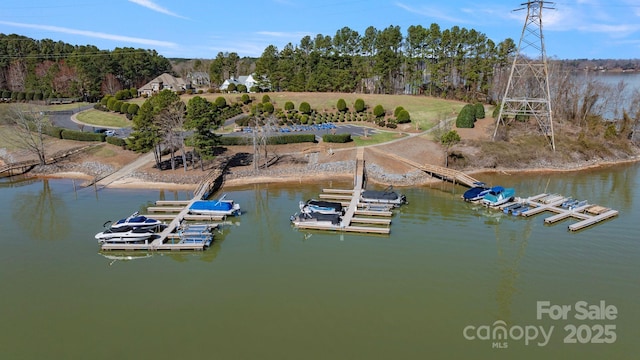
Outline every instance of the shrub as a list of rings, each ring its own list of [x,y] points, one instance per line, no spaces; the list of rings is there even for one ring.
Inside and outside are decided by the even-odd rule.
[[[284,110],[289,111],[291,111],[295,109],[293,102],[289,101],[287,101],[284,106]]]
[[[273,145],[289,144],[296,143],[315,142],[315,134],[291,134],[289,135],[273,136],[268,138],[268,144]]]
[[[265,103],[271,102],[270,96],[267,94],[266,94],[262,96],[262,101],[260,102]]]
[[[265,113],[272,114],[274,111],[274,105],[269,102],[267,102],[263,104],[263,110]]]
[[[120,113],[125,114],[129,113],[128,112],[128,109],[130,105],[130,103],[123,102],[120,107]]]
[[[378,104],[380,105],[376,105],[373,111],[374,115],[378,118],[383,117],[385,114],[385,110],[382,105]]]
[[[402,124],[411,122],[410,115],[408,111],[403,109],[396,115],[397,121],[397,123]]]
[[[473,107],[473,105],[467,104],[461,110],[457,117],[456,122],[456,126],[459,128],[473,128],[475,120],[475,110]]]
[[[250,98],[248,94],[244,94],[241,96],[241,100],[243,104],[247,104],[251,102]]]
[[[224,97],[220,96],[215,99],[214,104],[215,104],[217,108],[225,108],[227,105],[226,100]]]
[[[399,106],[395,108],[394,113],[394,117],[398,118],[400,112],[404,110],[406,110],[401,106]]]
[[[358,113],[360,113],[364,111],[365,109],[365,103],[363,99],[357,98],[354,104],[354,110]]]
[[[397,124],[391,122],[387,122],[385,126],[388,128],[392,128],[393,129],[397,128]]]
[[[47,135],[55,138],[62,139],[62,132],[66,129],[62,128],[53,126],[47,126],[43,128],[43,133]]]
[[[133,116],[134,116],[138,113],[139,107],[139,105],[134,103],[130,103],[127,110],[127,113]]]
[[[219,144],[222,146],[245,145],[248,145],[252,140],[248,137],[241,137],[227,136],[223,136],[219,138]]]
[[[2,97],[3,99],[7,99],[11,98],[11,92],[7,90],[4,90],[2,93]]]
[[[348,134],[325,134],[322,136],[323,142],[334,143],[346,143],[352,141],[351,136],[351,134],[346,133]]]
[[[247,86],[243,84],[239,84],[238,86],[237,84],[236,91],[242,93],[246,93],[247,91]]]
[[[339,112],[343,112],[347,111],[347,105],[345,100],[343,99],[339,99],[337,102],[337,109]]]
[[[82,132],[73,130],[63,130],[61,134],[61,138],[66,140],[89,141],[93,141],[104,142],[106,138],[106,135],[101,133],[86,132]]]
[[[126,146],[126,142],[124,139],[114,136],[110,136],[106,137],[106,142],[110,144],[122,147],[124,147]]]
[[[114,105],[112,110],[115,112],[122,112],[121,109],[123,102],[117,99]]]
[[[299,107],[299,111],[303,114],[310,114],[311,112],[311,107],[309,103],[307,102],[302,102]]]
[[[474,106],[475,118],[478,119],[484,119],[485,117],[485,112],[484,105],[481,103],[475,103]]]
[[[130,88],[129,91],[129,98],[135,98],[139,95],[138,94],[137,88]]]
[[[236,84],[232,83],[230,84],[229,84],[227,88],[227,92],[235,92],[237,88]]]
[[[115,105],[118,100],[114,97],[110,97],[107,102],[107,108],[111,111],[116,111],[115,109]]]

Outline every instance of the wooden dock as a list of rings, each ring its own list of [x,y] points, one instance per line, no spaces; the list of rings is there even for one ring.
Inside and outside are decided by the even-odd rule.
[[[545,224],[553,224],[570,218],[577,219],[578,222],[568,225],[569,231],[577,231],[611,218],[617,216],[620,212],[598,205],[590,204],[586,201],[577,202],[569,206],[561,206],[572,199],[559,194],[549,194],[543,193],[527,198],[516,199],[516,201],[502,205],[499,209],[503,209],[513,204],[519,202],[528,206],[528,210],[521,212],[521,216],[528,217],[547,212],[551,212],[556,214],[543,219]]]
[[[208,235],[204,233],[196,234],[193,232],[185,232],[188,228],[183,226],[185,221],[221,221],[226,218],[222,216],[196,215],[189,213],[190,206],[197,201],[207,198],[212,192],[222,174],[222,170],[216,169],[209,174],[197,188],[192,199],[183,201],[160,200],[156,202],[156,206],[149,207],[147,210],[152,213],[151,217],[157,218],[163,220],[171,220],[165,229],[149,241],[137,243],[108,243],[102,244],[101,249],[107,251],[117,250],[132,251],[138,250],[151,251],[157,251],[168,250],[172,251],[189,250],[203,250],[208,247],[212,240],[213,234]]]
[[[321,199],[340,202],[346,209],[341,219],[340,224],[332,224],[328,222],[316,221],[304,221],[294,220],[293,223],[298,229],[321,230],[362,233],[389,234],[390,230],[392,212],[386,208],[374,210],[371,209],[371,204],[366,204],[360,203],[360,198],[364,185],[364,174],[365,170],[364,161],[364,149],[358,147],[356,165],[356,172],[354,178],[354,189],[323,189],[323,193],[319,195]],[[372,226],[356,226],[352,224],[364,224]]]
[[[374,147],[368,148],[386,156],[405,163],[423,171],[433,176],[443,180],[461,184],[470,187],[474,187],[478,180],[460,171],[431,164],[422,164],[409,159],[405,158],[393,153],[383,153]]]

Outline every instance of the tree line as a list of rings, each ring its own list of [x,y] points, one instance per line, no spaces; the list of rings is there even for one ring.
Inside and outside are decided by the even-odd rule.
[[[13,34],[8,35],[0,34],[0,90],[26,98],[45,99],[51,97],[85,98],[87,100],[95,100],[107,94],[113,95],[119,90],[140,87],[158,75],[173,70],[170,61],[153,50],[136,49],[125,47],[112,50],[101,50],[92,45],[72,45],[59,41],[54,41],[49,39],[35,40],[24,36]]]
[[[261,88],[277,91],[350,92],[381,94],[425,94],[435,96],[468,100],[487,97],[494,74],[498,70],[509,66],[509,59],[517,49],[512,38],[496,43],[478,31],[457,26],[443,30],[435,23],[427,28],[420,25],[410,26],[404,35],[399,26],[390,26],[381,30],[371,26],[362,34],[348,27],[340,28],[333,37],[326,35],[304,36],[297,45],[289,43],[280,50],[275,45],[269,45],[255,62],[255,73],[258,80],[262,79]],[[219,53],[209,66],[211,82],[218,83],[250,67],[250,63],[235,53]]]

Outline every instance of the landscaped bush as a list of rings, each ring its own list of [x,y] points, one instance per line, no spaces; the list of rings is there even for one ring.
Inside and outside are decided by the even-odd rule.
[[[248,104],[252,101],[251,100],[248,94],[243,94],[241,97],[241,102],[244,104]]]
[[[343,112],[347,111],[347,105],[345,100],[341,98],[337,102],[337,109],[339,112]]]
[[[265,102],[267,103],[263,103],[263,110],[265,113],[272,114],[274,111],[274,105],[269,102]]]
[[[411,122],[410,115],[408,111],[403,109],[396,115],[397,123],[401,124],[406,123],[407,123]]]
[[[315,134],[292,134],[290,135],[273,136],[268,138],[268,144],[273,145],[291,144],[296,143],[315,142]]]
[[[66,129],[62,128],[53,126],[47,126],[43,128],[43,133],[47,135],[55,138],[62,139],[62,132]]]
[[[302,102],[299,107],[299,111],[303,114],[310,114],[311,112],[311,107],[309,103],[307,102]]]
[[[364,111],[365,109],[365,103],[363,99],[357,98],[354,104],[354,110],[358,113],[360,113]]]
[[[284,106],[284,110],[289,111],[291,111],[295,109],[293,102],[289,101],[287,101]]]
[[[106,137],[105,134],[89,132],[83,132],[72,130],[63,130],[61,134],[61,138],[66,140],[89,141],[93,141],[104,142]]]
[[[473,128],[475,120],[475,110],[472,104],[466,104],[461,110],[457,117],[456,122],[456,126],[459,128]]]
[[[475,118],[478,119],[484,119],[485,117],[485,112],[484,105],[481,103],[476,103],[474,106]]]
[[[383,106],[379,104],[375,106],[373,111],[374,115],[378,118],[383,117],[385,114],[385,110]]]
[[[108,101],[113,97],[110,95],[106,95],[100,100],[100,104],[106,107],[107,107],[108,103]]]
[[[400,112],[404,110],[406,110],[401,106],[397,106],[394,111],[394,117],[398,117]]]
[[[352,141],[351,136],[351,134],[346,133],[348,134],[325,134],[322,136],[323,142],[334,143],[346,143]]]
[[[124,139],[114,136],[110,136],[106,137],[106,142],[110,144],[122,147],[124,147],[126,146],[126,142]]]
[[[237,84],[236,90],[237,92],[242,93],[246,93],[247,91],[247,86],[243,84],[239,84],[238,86]]]
[[[262,101],[260,102],[265,103],[271,102],[270,96],[267,94],[266,94],[262,96]]]
[[[110,97],[107,102],[107,108],[111,111],[115,111],[115,105],[118,100],[114,97]]]
[[[128,107],[127,112],[128,114],[134,116],[138,113],[139,107],[139,105],[134,103],[130,103]]]
[[[130,105],[130,103],[123,102],[120,106],[120,110],[119,108],[120,113],[125,114],[129,113],[128,112],[128,108]]]
[[[226,91],[231,93],[236,91],[236,84],[232,83],[228,85]]]
[[[224,97],[220,96],[215,99],[214,104],[215,104],[217,108],[225,108],[227,105],[226,99]]]
[[[221,146],[246,145],[249,145],[252,140],[251,138],[247,137],[224,136],[223,136],[219,138],[219,142]]]

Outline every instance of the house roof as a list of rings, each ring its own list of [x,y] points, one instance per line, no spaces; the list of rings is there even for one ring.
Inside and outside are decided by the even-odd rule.
[[[153,90],[153,84],[157,84],[162,83],[164,88],[168,87],[174,90],[179,90],[183,89],[187,86],[187,82],[181,78],[172,76],[172,74],[164,73],[142,86],[139,90]]]

